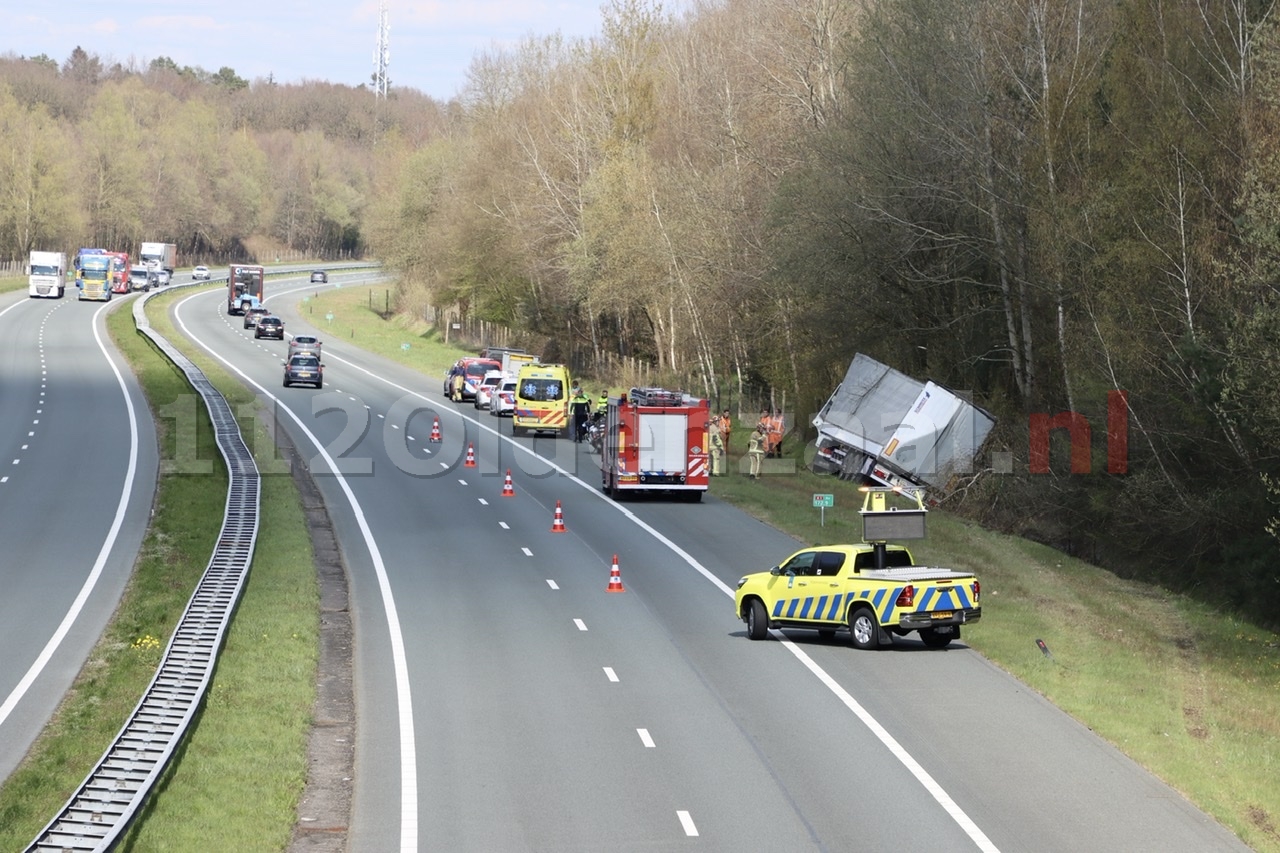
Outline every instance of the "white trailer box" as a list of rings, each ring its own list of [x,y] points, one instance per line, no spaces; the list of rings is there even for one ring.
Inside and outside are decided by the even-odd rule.
[[[975,458],[995,425],[993,416],[935,382],[920,382],[859,353],[854,359],[843,381],[812,422],[819,432],[817,452],[812,464],[814,471],[834,473],[846,479],[863,479],[884,485],[931,489],[937,495],[945,493],[954,475],[972,472]]]
[[[142,265],[151,271],[157,267],[164,269],[172,275],[176,267],[176,244],[149,242],[142,242],[138,256]]]
[[[30,251],[28,267],[29,296],[36,298],[62,298],[65,292],[67,272],[67,265],[65,252]]]

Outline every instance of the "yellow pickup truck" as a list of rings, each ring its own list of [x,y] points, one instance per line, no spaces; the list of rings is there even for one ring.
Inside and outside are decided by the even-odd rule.
[[[916,631],[926,647],[943,648],[960,637],[961,626],[975,622],[980,618],[980,583],[973,574],[949,569],[917,566],[905,546],[863,543],[818,546],[802,549],[768,571],[745,575],[739,580],[735,597],[735,614],[746,623],[748,637],[753,640],[765,639],[770,628],[815,628],[821,636],[832,637],[837,630],[848,629],[854,648],[873,649],[892,643],[892,637]]]

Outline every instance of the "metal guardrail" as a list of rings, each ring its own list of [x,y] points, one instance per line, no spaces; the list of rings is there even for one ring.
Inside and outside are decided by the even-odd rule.
[[[109,748],[63,808],[27,848],[28,853],[69,853],[73,851],[106,851],[113,848],[136,815],[180,743],[207,690],[224,637],[247,577],[257,537],[259,518],[260,476],[253,456],[242,437],[229,405],[197,366],[150,327],[144,306],[151,296],[174,289],[168,288],[146,295],[134,303],[134,318],[139,331],[148,336],[185,375],[204,401],[214,427],[217,444],[228,469],[230,481],[222,528],[213,555],[175,630],[151,684]]]
[[[147,293],[133,303],[134,323],[184,374],[204,401],[231,479],[222,527],[213,555],[174,632],[152,682],[115,739],[72,797],[26,849],[27,853],[71,853],[75,851],[108,851],[114,848],[140,810],[182,740],[208,688],[222,642],[247,577],[257,537],[259,516],[260,475],[227,401],[192,361],[151,328],[144,306],[152,297],[177,290],[227,281],[225,276],[173,285]],[[330,267],[334,272],[375,268],[381,264],[354,264]],[[315,266],[267,270],[267,275],[305,273]]]

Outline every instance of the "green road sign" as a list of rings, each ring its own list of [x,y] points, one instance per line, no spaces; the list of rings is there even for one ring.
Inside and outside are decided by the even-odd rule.
[[[813,507],[818,508],[829,508],[834,506],[834,494],[813,494]]]

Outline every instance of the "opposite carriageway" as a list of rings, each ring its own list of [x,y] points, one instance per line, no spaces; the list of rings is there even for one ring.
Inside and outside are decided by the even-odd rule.
[[[206,405],[230,480],[222,527],[213,555],[175,630],[151,684],[109,748],[69,800],[29,846],[28,852],[110,851],[136,816],[183,738],[207,690],[227,628],[246,581],[255,546],[259,521],[260,475],[227,402],[195,364],[151,328],[144,309],[152,293],[134,303],[135,325],[183,372]]]

